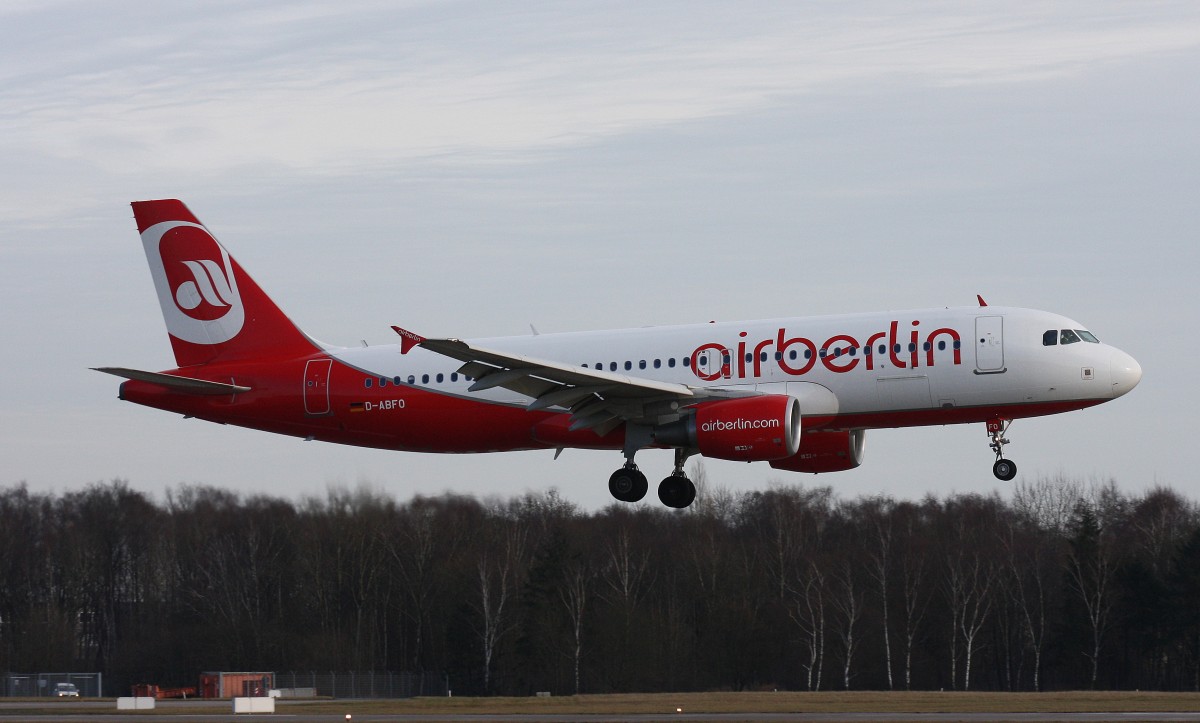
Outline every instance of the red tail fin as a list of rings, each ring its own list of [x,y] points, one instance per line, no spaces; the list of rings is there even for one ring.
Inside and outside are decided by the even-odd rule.
[[[304,335],[227,252],[180,200],[154,200],[131,203],[141,236],[178,366],[183,367],[218,361],[307,357],[320,347]]]

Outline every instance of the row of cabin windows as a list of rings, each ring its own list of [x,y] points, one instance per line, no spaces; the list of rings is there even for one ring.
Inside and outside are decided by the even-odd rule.
[[[823,349],[818,352],[819,357],[824,358],[828,356],[839,357],[843,355],[856,356],[859,351],[858,347],[844,348],[839,347],[829,351]],[[663,367],[663,360],[655,359],[649,363],[645,360],[641,360],[637,363],[638,369],[645,369],[651,366],[656,369]],[[793,349],[787,353],[788,360],[794,361],[800,358],[801,353]],[[697,360],[697,366],[706,366],[708,362],[707,355],[700,355]],[[760,362],[766,362],[772,355],[765,351],[758,354]],[[937,341],[937,349],[944,351],[949,346],[945,340]],[[619,362],[608,362],[608,371],[618,371]],[[624,361],[622,365],[625,371],[633,370],[633,361]],[[897,354],[903,353],[905,346],[895,343],[893,351]],[[684,368],[690,366],[691,360],[688,356],[679,361]],[[747,364],[754,361],[754,353],[746,353],[744,359]],[[676,367],[676,359],[670,357],[666,362],[667,367],[672,368]],[[773,353],[774,360],[779,361],[784,358],[784,353],[777,351]],[[882,355],[887,353],[888,346],[880,344],[877,353]],[[872,355],[873,347],[863,347],[861,351],[863,355]],[[812,358],[812,350],[804,349],[802,356],[806,359]],[[911,343],[906,346],[909,353],[916,351],[918,345]],[[606,363],[598,362],[592,368],[604,371]],[[728,365],[732,359],[730,355],[723,355],[722,363]],[[929,341],[922,345],[922,351],[928,351],[932,348]],[[953,348],[957,350],[961,348],[960,341],[953,341]],[[582,367],[589,368],[586,362]]]
[[[830,355],[837,358],[843,355],[856,356],[859,350],[856,346],[849,348],[834,348],[830,354],[824,348],[817,353],[819,357],[824,358]],[[669,368],[674,368],[678,365],[687,368],[691,366],[691,357],[684,357],[678,360],[668,357],[664,365]],[[650,362],[639,360],[636,366],[642,370],[652,367],[657,370],[664,366],[663,360],[655,359]],[[378,377],[379,388],[384,388],[390,383],[397,385],[404,383],[402,377]],[[627,360],[622,363],[608,362],[608,370],[615,372],[621,366],[627,371],[632,371],[634,362]],[[605,362],[598,362],[593,366],[583,362],[582,367],[605,370]],[[801,354],[793,348],[787,355],[789,360],[794,361],[800,358]],[[704,367],[708,364],[707,355],[701,355],[697,360],[697,366]],[[431,377],[436,383],[444,383],[446,375],[438,373]],[[770,357],[767,351],[759,352],[759,362],[766,362]],[[422,374],[419,383],[428,384],[431,380],[430,374]],[[937,350],[944,351],[948,346],[945,340],[937,342]],[[904,345],[895,344],[892,352],[899,354],[904,351]],[[370,389],[376,381],[372,378],[366,378],[363,385]],[[882,355],[887,354],[887,346],[880,344],[878,348],[877,354]],[[862,347],[862,354],[870,356],[873,352],[873,347]],[[450,382],[458,382],[460,376],[457,372],[449,375]],[[409,375],[406,382],[411,385],[417,383],[417,376]],[[751,363],[754,359],[754,353],[746,353],[744,362]],[[776,361],[782,360],[785,354],[777,351],[772,355]],[[916,344],[910,343],[906,347],[909,353],[916,352]],[[804,359],[811,359],[812,351],[806,348],[803,353]],[[726,365],[731,363],[731,357],[724,354],[722,363]],[[928,351],[932,348],[929,341],[922,345],[922,351]],[[961,343],[957,340],[952,343],[955,350],[960,349]],[[469,377],[461,375],[463,380],[470,381]]]
[[[434,375],[426,374],[421,375],[420,379],[420,383],[425,384],[429,384],[431,379],[437,383],[443,383],[448,376],[451,382],[458,382],[460,378],[465,381],[471,381],[471,378],[465,375],[461,375],[456,372],[448,375],[438,373]],[[380,377],[377,379],[369,377],[364,380],[364,387],[370,389],[377,383],[380,388],[384,388],[391,384],[398,386],[406,382],[401,376],[395,376],[393,377]],[[411,385],[416,384],[418,378],[414,375],[408,375],[407,380],[407,384]]]
[[[1100,343],[1097,337],[1090,332],[1085,330],[1058,329],[1052,329],[1044,332],[1043,337],[1043,346],[1066,345],[1081,342],[1096,343]]]

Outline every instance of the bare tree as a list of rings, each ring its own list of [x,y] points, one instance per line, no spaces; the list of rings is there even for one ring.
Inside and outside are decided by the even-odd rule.
[[[829,574],[824,568],[827,563],[823,550],[826,531],[830,519],[833,496],[830,487],[809,489],[792,488],[775,490],[756,496],[757,517],[760,521],[760,536],[770,553],[764,563],[775,577],[774,585],[782,599],[790,618],[798,627],[805,656],[803,664],[807,689],[819,690],[822,683],[826,649],[825,638],[828,627],[827,604],[830,593]]]
[[[645,597],[650,593],[654,579],[650,550],[647,545],[638,543],[634,538],[631,514],[623,510],[610,510],[610,517],[615,524],[615,530],[604,534],[604,552],[600,575],[602,582],[599,595],[616,610],[619,624],[619,637],[613,640],[619,647],[616,660],[612,661],[612,668],[621,682],[631,679],[636,633],[635,624],[638,609]]]
[[[1168,573],[1174,551],[1197,525],[1198,510],[1195,504],[1190,503],[1174,491],[1157,485],[1135,503],[1128,517],[1129,525],[1135,533],[1135,543],[1149,563],[1150,568],[1156,575],[1163,576]]]
[[[789,608],[789,615],[801,631],[801,640],[807,654],[804,665],[807,690],[816,691],[821,689],[825,651],[826,618],[825,603],[826,579],[818,564],[809,562],[795,578],[795,582],[789,586],[791,601]]]
[[[1043,656],[1050,625],[1049,603],[1054,582],[1061,574],[1062,557],[1061,536],[1053,530],[1043,527],[1037,519],[1018,514],[1007,520],[1001,531],[1001,545],[1004,552],[1007,574],[1004,578],[1006,591],[1018,614],[1023,638],[1033,656],[1032,679],[1033,690],[1041,692],[1042,685]]]
[[[1032,482],[1020,480],[1014,483],[1012,508],[1017,517],[1031,521],[1039,527],[1059,535],[1065,535],[1070,525],[1077,502],[1084,494],[1084,485],[1077,480],[1070,479],[1060,474],[1053,477],[1040,477]]]
[[[922,524],[923,509],[910,503],[897,506],[899,539],[898,550],[901,602],[903,616],[904,666],[905,690],[912,690],[912,654],[918,631],[928,605],[929,596],[925,591],[925,584],[928,554],[928,532]]]
[[[697,458],[692,462],[689,476],[697,490],[696,497],[692,505],[688,509],[690,513],[727,521],[731,519],[738,502],[737,498],[728,487],[716,483],[711,480],[701,459]]]
[[[839,564],[835,567],[833,593],[830,597],[832,606],[837,613],[837,633],[842,643],[843,661],[843,688],[849,691],[852,674],[853,656],[860,641],[856,636],[856,627],[862,614],[863,602],[863,593],[855,575],[856,565],[844,555]]]
[[[867,549],[866,553],[868,564],[866,568],[875,586],[875,593],[879,596],[881,610],[883,646],[886,677],[889,690],[894,688],[889,610],[889,583],[893,553],[893,521],[891,511],[895,504],[890,500],[879,497],[865,502],[861,505],[872,543]]]
[[[465,502],[463,498],[445,497],[438,499],[416,498],[402,510],[394,527],[385,534],[383,544],[394,563],[393,570],[402,583],[401,588],[408,603],[405,607],[406,616],[412,621],[413,629],[410,663],[417,670],[427,669],[426,654],[426,635],[432,632],[432,615],[439,597],[450,580],[445,571],[448,562],[456,558],[469,530],[480,524],[472,513],[479,511],[478,505]]]
[[[1077,510],[1075,534],[1071,541],[1067,562],[1068,585],[1076,594],[1086,616],[1091,640],[1091,649],[1084,653],[1091,665],[1089,687],[1095,688],[1098,678],[1099,663],[1104,637],[1108,627],[1113,603],[1111,590],[1115,566],[1111,535],[1100,523],[1092,503],[1081,500]]]
[[[603,578],[609,592],[608,597],[626,612],[626,617],[631,617],[634,609],[646,593],[647,580],[650,563],[650,554],[647,548],[636,549],[633,541],[631,532],[628,524],[622,524],[617,528],[615,535],[605,541],[606,564],[603,573]]]
[[[572,654],[574,689],[576,696],[582,692],[581,685],[580,668],[583,650],[583,621],[594,575],[587,563],[581,560],[576,560],[567,571],[565,583],[559,590],[561,600],[568,614],[572,633]]]
[[[509,603],[516,590],[527,553],[527,534],[523,525],[509,518],[498,518],[493,521],[491,534],[480,545],[476,567],[478,600],[478,610],[480,617],[479,635],[481,640],[484,666],[484,690],[491,692],[492,663],[500,640],[512,629],[513,625],[509,620]]]
[[[944,584],[950,617],[950,657],[952,686],[957,687],[958,641],[962,637],[963,671],[963,691],[969,690],[971,671],[974,655],[979,645],[979,634],[986,622],[993,603],[992,594],[998,571],[998,566],[987,544],[995,539],[994,521],[999,502],[994,498],[967,497],[945,508],[944,513],[948,523],[948,535],[944,537],[946,570]]]

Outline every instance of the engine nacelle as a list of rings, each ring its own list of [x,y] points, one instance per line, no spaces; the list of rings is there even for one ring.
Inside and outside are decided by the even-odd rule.
[[[662,445],[696,448],[703,456],[738,461],[756,461],[783,460],[796,454],[799,448],[801,415],[798,400],[787,395],[763,395],[759,396],[703,403],[697,406],[692,415],[673,423],[656,427],[653,432],[655,441]]]
[[[865,429],[848,430],[818,431],[804,433],[800,441],[800,449],[796,454],[784,459],[770,460],[771,467],[788,471],[810,473],[821,473],[843,471],[858,467],[862,463],[865,441]]]

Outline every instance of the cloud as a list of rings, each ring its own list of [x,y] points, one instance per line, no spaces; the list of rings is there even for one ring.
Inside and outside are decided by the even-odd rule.
[[[944,85],[1039,81],[1138,56],[1182,50],[1200,45],[1200,18],[1078,14],[1077,22],[1063,22],[1064,12],[1032,4],[1019,11],[965,13],[956,7],[922,6],[922,10],[870,15],[827,4],[806,4],[768,12],[754,6],[727,18],[722,7],[686,4],[658,11],[618,5],[521,5],[519,10],[471,4],[389,6],[304,3],[241,9],[231,4],[179,16],[160,9],[144,18],[118,4],[91,5],[89,12],[110,17],[97,31],[83,22],[56,39],[43,35],[48,13],[27,12],[14,18],[18,35],[24,24],[35,39],[2,52],[6,90],[0,91],[0,147],[35,149],[52,158],[83,159],[113,173],[184,168],[205,174],[262,164],[335,173],[429,158],[487,159],[590,142],[602,137],[710,117],[731,116],[832,87],[863,89],[898,83]]]

